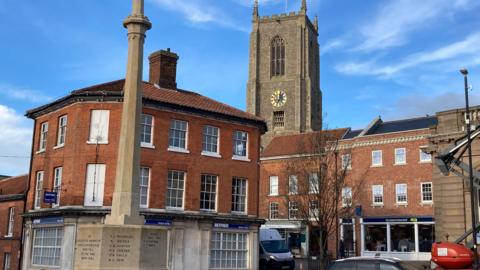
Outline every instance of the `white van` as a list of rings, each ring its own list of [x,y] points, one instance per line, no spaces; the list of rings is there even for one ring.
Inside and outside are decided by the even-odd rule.
[[[295,270],[295,262],[292,254],[288,248],[285,239],[282,238],[279,232],[275,229],[260,228],[260,249],[259,247],[260,254],[260,270],[275,269],[288,269]]]

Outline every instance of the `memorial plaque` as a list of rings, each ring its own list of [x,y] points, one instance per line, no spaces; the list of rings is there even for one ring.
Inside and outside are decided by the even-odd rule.
[[[88,270],[127,269],[152,269],[167,269],[168,237],[168,231],[164,228],[157,228],[133,225],[125,225],[121,226],[111,225],[79,225],[77,231],[77,238],[75,250],[75,270]]]

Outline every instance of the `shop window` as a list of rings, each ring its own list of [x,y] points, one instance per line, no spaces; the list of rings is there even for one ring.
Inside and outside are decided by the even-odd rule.
[[[374,150],[376,151],[372,151],[372,166],[382,166],[383,162],[382,157],[382,150]]]
[[[212,232],[211,236],[210,249],[210,268],[217,269],[247,269],[248,253],[248,238],[247,233],[216,232]]]
[[[398,165],[406,164],[406,149],[404,148],[398,148],[396,149],[395,150],[395,164]]]
[[[32,265],[46,266],[50,266],[59,267],[60,265],[61,250],[63,235],[63,227],[46,227],[44,228],[40,228],[34,229],[33,233],[33,237],[32,258]]]
[[[418,227],[418,234],[419,248],[419,252],[425,252],[430,253],[431,251],[432,245],[435,241],[435,226],[432,224],[419,224]]]
[[[398,252],[415,252],[415,232],[413,224],[393,224],[390,226],[391,244],[391,251]]]
[[[365,237],[364,241],[365,245],[365,251],[387,251],[387,234],[386,225],[380,224],[382,225],[364,225]]]

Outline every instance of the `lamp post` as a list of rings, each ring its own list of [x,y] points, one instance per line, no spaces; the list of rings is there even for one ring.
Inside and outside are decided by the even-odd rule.
[[[478,265],[479,260],[477,250],[477,234],[476,230],[477,226],[476,217],[477,219],[475,208],[476,210],[476,192],[474,187],[473,172],[472,161],[471,138],[471,132],[470,113],[468,93],[468,70],[465,68],[461,68],[460,72],[464,77],[465,98],[466,108],[465,106],[466,111],[466,115],[465,119],[468,142],[468,150],[469,172],[470,187],[471,197],[471,215],[473,235],[473,245],[474,257],[473,270],[479,270],[479,263]]]

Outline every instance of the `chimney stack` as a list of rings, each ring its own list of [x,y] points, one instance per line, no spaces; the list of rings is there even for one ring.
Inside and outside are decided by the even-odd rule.
[[[177,62],[179,58],[177,54],[170,51],[170,47],[165,50],[161,50],[153,53],[148,57],[150,65],[149,68],[149,83],[156,84],[162,88],[173,89],[177,89],[176,78],[176,70]]]

